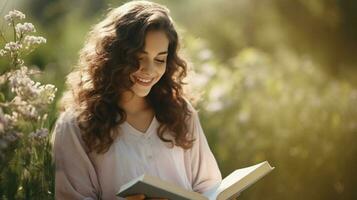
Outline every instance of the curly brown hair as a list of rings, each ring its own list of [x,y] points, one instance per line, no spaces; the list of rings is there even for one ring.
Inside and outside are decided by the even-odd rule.
[[[89,33],[84,46],[81,50],[77,66],[67,77],[67,85],[69,89],[64,95],[61,101],[61,108],[72,107],[76,112],[76,118],[78,125],[81,130],[83,139],[90,152],[104,153],[108,151],[112,143],[119,135],[114,129],[126,120],[126,113],[118,104],[123,92],[129,90],[134,83],[130,80],[129,76],[139,69],[138,53],[144,48],[145,36],[149,30],[159,30],[165,32],[169,40],[166,71],[159,81],[154,85],[150,92],[145,98],[154,111],[157,119],[160,123],[158,130],[158,135],[162,141],[171,143],[186,149],[192,146],[193,138],[188,137],[188,126],[186,122],[191,113],[183,94],[183,79],[187,74],[187,63],[178,56],[179,40],[168,9],[156,3],[144,1],[132,1],[110,11],[104,20],[95,25]],[[172,140],[164,137],[165,131],[175,138]]]

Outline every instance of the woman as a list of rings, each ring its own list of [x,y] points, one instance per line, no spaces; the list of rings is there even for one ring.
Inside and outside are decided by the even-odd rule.
[[[80,54],[79,62],[75,70],[68,75],[67,80],[69,88],[62,100],[63,111],[56,123],[53,140],[56,169],[56,199],[119,199],[115,195],[123,184],[145,173],[155,176],[189,190],[205,193],[219,184],[221,180],[221,174],[202,130],[197,113],[184,96],[182,89],[182,80],[186,75],[187,70],[185,61],[178,56],[178,36],[167,9],[159,4],[146,1],[132,1],[110,11],[104,20],[93,27]],[[130,196],[126,199],[144,199],[144,195]]]

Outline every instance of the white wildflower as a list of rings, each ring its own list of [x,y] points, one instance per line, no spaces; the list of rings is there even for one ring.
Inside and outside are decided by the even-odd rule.
[[[42,117],[42,118],[43,121],[47,120],[48,116],[48,114],[46,112]]]
[[[16,96],[11,102],[11,106],[13,110],[14,110],[20,115],[26,119],[36,119],[36,118],[38,115],[38,111],[36,107],[29,102],[26,101],[21,98],[22,97]]]
[[[9,42],[8,44],[7,42],[4,48],[4,50],[10,52],[14,52],[20,50],[22,48],[22,44],[21,44],[18,42]]]
[[[19,69],[12,71],[8,76],[9,85],[12,92],[16,94],[18,99],[14,98],[13,104],[18,106],[14,109],[22,115],[31,118],[35,118],[35,115],[37,115],[46,109],[46,106],[53,102],[57,88],[53,85],[49,84],[43,85],[39,82],[33,81],[29,76],[30,73],[36,73],[36,71],[31,71],[26,67],[24,66]],[[26,102],[26,105],[23,104]],[[18,100],[21,99],[21,101]]]
[[[38,112],[37,108],[34,106],[30,104],[26,105],[28,106],[21,106],[17,107],[18,112],[26,119],[36,119],[39,113]]]
[[[21,97],[17,96],[15,96],[13,100],[10,102],[14,105],[19,106],[25,106],[28,104],[26,102],[21,99]]]
[[[11,24],[11,22],[13,22],[15,20],[20,20],[25,19],[26,15],[21,12],[17,10],[13,10],[11,11],[6,15],[5,15],[4,19],[6,19],[4,20]]]
[[[15,28],[16,32],[18,35],[19,36],[27,33],[36,32],[36,30],[33,24],[31,23],[22,23],[24,24],[18,23]]]
[[[34,132],[30,133],[29,136],[31,138],[37,139],[41,139],[47,137],[49,133],[48,129],[44,128],[40,129],[39,129]]]
[[[25,36],[24,40],[24,44],[26,44],[26,46],[35,45],[39,45],[43,43],[46,43],[46,39],[44,37],[38,36]]]
[[[0,133],[4,133],[7,128],[8,124],[8,121],[5,117],[3,112],[1,108],[0,109]]]
[[[24,60],[23,60],[19,58],[16,60],[17,66],[23,66],[24,64]]]
[[[42,96],[45,103],[46,101],[48,105],[49,104],[53,101],[55,97],[55,93],[57,92],[57,88],[54,85],[50,84],[46,84],[43,88]]]
[[[0,86],[4,84],[5,84],[6,80],[7,82],[6,74],[2,74],[4,75],[0,75]]]
[[[11,125],[17,123],[19,119],[19,115],[16,111],[12,111],[11,115],[7,114],[4,115],[5,120],[10,124],[8,125]]]
[[[6,50],[2,49],[0,51],[0,56],[6,56],[8,52]]]
[[[19,69],[11,72],[8,75],[9,85],[11,89],[11,91],[16,93],[18,95],[23,96],[24,94],[24,87],[28,87],[33,85],[35,84],[33,80],[28,76],[29,72],[28,68],[24,66]],[[30,91],[30,94],[26,92],[28,94],[31,96],[36,95],[36,93],[31,93]]]
[[[40,85],[36,84],[36,85],[32,87],[35,89],[37,94],[35,97],[30,100],[31,102],[40,112],[45,110],[47,105],[48,105],[53,102],[53,101],[55,97],[55,93],[57,92],[57,88],[53,85],[49,84],[45,85]]]

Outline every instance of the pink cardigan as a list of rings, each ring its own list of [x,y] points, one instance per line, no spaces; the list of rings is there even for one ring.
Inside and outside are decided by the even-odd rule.
[[[216,161],[210,149],[200,124],[197,112],[190,106],[193,112],[189,125],[190,130],[196,139],[192,148],[188,150],[184,150],[179,147],[169,148],[167,144],[160,140],[157,134],[157,130],[159,123],[155,117],[153,119],[148,130],[144,133],[138,131],[126,122],[120,125],[117,131],[121,131],[121,133],[107,152],[103,154],[89,153],[80,136],[80,129],[76,123],[74,111],[69,110],[63,112],[58,119],[52,136],[53,150],[55,160],[56,170],[55,174],[56,178],[55,193],[56,199],[64,200],[91,199],[102,199],[106,200],[121,199],[115,196],[121,186],[132,179],[144,173],[159,177],[162,179],[178,185],[184,188],[202,193],[204,193],[217,186],[222,180],[220,171]]]

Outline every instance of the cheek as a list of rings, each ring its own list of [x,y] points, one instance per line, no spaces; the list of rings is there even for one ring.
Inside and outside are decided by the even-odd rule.
[[[162,67],[157,67],[155,71],[155,77],[154,84],[158,83],[162,78],[165,72],[165,67],[161,68]]]
[[[132,74],[130,74],[129,79],[133,82],[135,82],[134,73]]]
[[[166,65],[162,65],[164,66],[160,66],[158,69],[158,73],[160,76],[161,77],[165,72],[167,68],[166,69]]]

